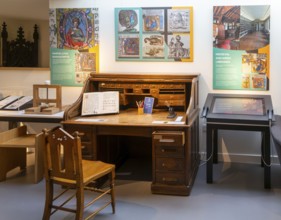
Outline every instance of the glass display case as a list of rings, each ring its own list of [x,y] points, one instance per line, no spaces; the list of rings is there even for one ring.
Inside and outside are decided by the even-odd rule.
[[[217,94],[209,93],[206,99],[201,116],[206,119],[206,128],[207,133],[206,137],[207,163],[206,169],[207,179],[207,183],[213,183],[213,163],[218,163],[218,130],[241,130],[261,132],[262,136],[261,150],[262,164],[264,168],[264,188],[271,188],[270,166],[271,162],[270,154],[271,149],[270,144],[270,132],[271,122],[275,120],[274,117],[272,103],[270,95],[223,94]]]
[[[252,95],[230,94],[216,94],[210,93],[207,97],[205,104],[203,108],[202,117],[204,117],[209,121],[221,121],[235,123],[251,123],[256,124],[265,123],[267,124],[269,120],[274,120],[273,109],[270,95]]]

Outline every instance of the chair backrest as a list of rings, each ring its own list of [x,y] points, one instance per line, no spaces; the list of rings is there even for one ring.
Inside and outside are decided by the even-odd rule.
[[[77,183],[83,179],[82,165],[81,141],[78,133],[73,136],[68,133],[60,127],[57,127],[48,131],[44,131],[46,135],[46,141],[44,150],[45,164],[45,175],[46,179],[51,179],[57,181],[65,182],[69,181],[69,183]]]

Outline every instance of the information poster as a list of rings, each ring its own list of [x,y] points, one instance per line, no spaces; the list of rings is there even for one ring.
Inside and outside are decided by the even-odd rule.
[[[163,8],[157,7],[152,7],[150,8],[115,8],[115,23],[116,35],[115,39],[116,45],[116,61],[138,61],[189,62],[193,61],[193,7],[167,7]]]
[[[82,86],[90,73],[95,73],[99,71],[99,38],[98,34],[99,26],[98,8],[77,8],[71,9],[67,9],[50,9],[49,12],[50,48],[51,62],[51,84],[59,84],[65,86]]]
[[[213,89],[232,90],[269,90],[270,68],[270,5],[260,5],[258,6],[214,6],[213,9]]]

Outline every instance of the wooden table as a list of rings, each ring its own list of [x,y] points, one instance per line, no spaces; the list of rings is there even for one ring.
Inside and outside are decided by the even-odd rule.
[[[20,111],[15,111],[1,110],[0,113],[0,121],[5,121],[9,123],[9,129],[13,128],[18,127],[18,122],[29,122],[48,123],[59,123],[63,120],[63,116],[64,112],[59,112],[55,114],[50,115],[42,114],[26,114],[25,115],[24,110]]]

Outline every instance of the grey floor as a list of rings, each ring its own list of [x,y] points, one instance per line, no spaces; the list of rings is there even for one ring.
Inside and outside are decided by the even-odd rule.
[[[144,176],[143,180],[128,180],[135,170],[123,171],[119,173],[116,183],[116,213],[113,215],[110,207],[103,210],[95,219],[100,220],[185,220],[190,219],[203,220],[207,219],[216,220],[266,220],[281,220],[281,167],[278,165],[272,166],[272,189],[268,190],[263,188],[263,168],[256,164],[220,163],[214,166],[214,184],[206,184],[205,172],[206,166],[204,165],[200,166],[192,191],[190,196],[178,196],[156,195],[150,193],[150,182]],[[45,184],[43,180],[38,184],[32,184],[33,172],[33,167],[31,164],[25,173],[17,174],[16,170],[10,174],[8,179],[0,184],[0,220],[37,220],[42,219]],[[55,214],[52,219],[65,220],[74,219],[74,215],[63,212]]]

